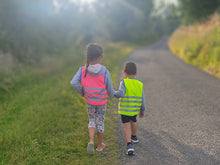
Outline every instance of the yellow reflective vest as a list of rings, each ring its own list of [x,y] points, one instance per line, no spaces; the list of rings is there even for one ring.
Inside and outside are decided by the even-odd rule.
[[[143,85],[143,83],[135,79],[130,79],[128,78],[123,80],[124,82],[126,91],[124,97],[123,97],[119,99],[118,112],[119,114],[129,116],[134,116],[138,114],[141,108],[142,104]]]

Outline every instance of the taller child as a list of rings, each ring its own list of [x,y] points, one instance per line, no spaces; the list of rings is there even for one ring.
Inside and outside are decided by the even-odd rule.
[[[87,153],[92,154],[95,152],[94,147],[94,141],[95,129],[97,128],[98,141],[96,150],[101,151],[105,148],[105,144],[103,143],[104,123],[105,115],[106,111],[107,99],[109,97],[113,97],[113,89],[111,77],[108,70],[101,64],[103,57],[103,51],[101,46],[92,43],[87,45],[87,60],[85,66],[80,67],[78,71],[73,78],[70,83],[76,90],[79,93],[84,97],[87,103],[87,108],[89,119],[88,129],[89,135],[89,142],[87,146]]]

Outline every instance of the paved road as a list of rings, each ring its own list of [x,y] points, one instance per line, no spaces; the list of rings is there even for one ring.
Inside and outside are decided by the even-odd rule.
[[[135,51],[128,59],[128,61],[134,61],[138,67],[138,79],[144,82],[144,87],[146,98],[146,103],[148,108],[145,114],[144,118],[138,119],[138,135],[141,143],[135,145],[136,156],[131,157],[125,156],[125,144],[122,132],[120,134],[120,147],[122,148],[121,157],[122,164],[131,165],[216,165],[220,165],[220,79],[214,77],[191,65],[186,64],[177,57],[171,53],[167,46],[168,39],[165,38],[155,44]]]

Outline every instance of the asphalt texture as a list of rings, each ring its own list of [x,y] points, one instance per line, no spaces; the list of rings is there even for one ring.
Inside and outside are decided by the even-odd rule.
[[[122,164],[127,165],[220,165],[220,79],[213,76],[192,65],[187,64],[171,53],[167,45],[169,38],[164,38],[156,44],[140,49],[131,54],[127,61],[132,61],[137,64],[138,72],[136,78],[144,83],[144,89],[146,100],[146,109],[144,118],[137,118],[138,133],[137,134],[140,141],[138,144],[134,144],[135,156],[129,156],[125,155],[126,149],[126,143],[124,139],[121,122],[119,120],[119,137],[121,153],[120,158]]]

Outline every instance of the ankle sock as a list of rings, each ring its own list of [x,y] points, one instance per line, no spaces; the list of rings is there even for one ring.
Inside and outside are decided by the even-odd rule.
[[[128,141],[127,146],[132,143],[130,141],[129,143]]]

